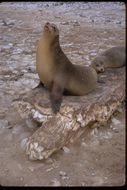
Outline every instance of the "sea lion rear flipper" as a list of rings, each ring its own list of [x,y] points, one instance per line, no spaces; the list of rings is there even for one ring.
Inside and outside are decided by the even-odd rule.
[[[98,78],[97,82],[100,83],[104,83],[106,82],[102,79]]]
[[[55,113],[56,114],[59,110],[61,105],[63,92],[63,88],[59,85],[55,83],[53,83],[50,95],[51,102],[51,106],[54,114]]]

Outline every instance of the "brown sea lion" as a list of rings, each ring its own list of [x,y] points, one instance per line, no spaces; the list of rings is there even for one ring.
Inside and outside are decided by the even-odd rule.
[[[40,39],[38,43],[36,57],[36,67],[41,83],[40,81],[39,88],[43,83],[49,90],[50,94],[50,98],[53,112],[56,113],[59,111],[62,99],[63,94],[74,95],[79,96],[84,95],[90,92],[96,88],[97,84],[97,74],[95,70],[93,68],[85,66],[81,66],[73,64],[70,61],[61,49],[59,39],[59,31],[56,25],[48,23],[46,23],[44,27],[44,29]]]
[[[126,55],[125,47],[121,46],[115,46],[117,47],[113,47],[105,51],[99,55],[95,58],[93,60],[91,65],[98,73],[100,72],[104,72],[105,68],[116,68],[121,67],[125,65],[125,53]]]

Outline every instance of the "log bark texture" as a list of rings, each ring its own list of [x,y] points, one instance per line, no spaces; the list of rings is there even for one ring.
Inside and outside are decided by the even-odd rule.
[[[40,89],[32,90],[26,94],[22,95],[19,99],[13,103],[18,112],[23,119],[25,119],[27,124],[30,125],[40,124],[40,126],[33,134],[29,139],[27,143],[26,153],[31,160],[40,160],[48,158],[51,154],[57,151],[69,143],[73,143],[85,130],[87,126],[100,125],[105,124],[117,108],[125,99],[125,68],[119,68],[115,69],[108,69],[105,73],[100,75],[100,76],[105,83],[99,83],[97,88],[92,92],[85,96],[63,96],[63,99],[60,111],[56,116],[52,112],[50,103],[48,90]]]

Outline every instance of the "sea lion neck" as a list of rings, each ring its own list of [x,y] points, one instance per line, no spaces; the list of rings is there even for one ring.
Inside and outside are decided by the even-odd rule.
[[[52,51],[57,55],[58,52],[59,54],[62,50],[60,46],[59,37],[60,36],[55,36],[53,40],[50,45],[50,47],[51,51]]]
[[[60,47],[59,36],[60,35],[56,36],[55,36],[52,41],[51,44],[51,46],[56,47]]]

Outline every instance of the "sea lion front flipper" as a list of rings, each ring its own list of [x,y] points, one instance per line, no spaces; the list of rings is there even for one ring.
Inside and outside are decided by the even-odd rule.
[[[51,94],[50,92],[51,106],[54,114],[55,113],[56,114],[59,110],[61,105],[63,92],[63,88],[58,84],[54,82],[52,85]]]

